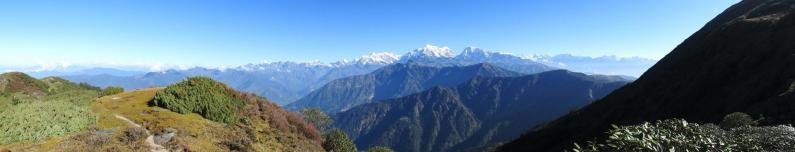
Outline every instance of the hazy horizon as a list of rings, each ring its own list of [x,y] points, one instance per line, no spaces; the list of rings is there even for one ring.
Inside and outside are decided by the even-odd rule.
[[[239,1],[229,2],[207,1],[170,1],[162,3],[123,1],[83,1],[79,2],[33,1],[0,2],[0,33],[0,50],[13,54],[0,57],[0,66],[11,67],[80,65],[158,67],[231,67],[264,61],[318,61],[329,63],[345,59],[350,60],[371,52],[389,52],[400,55],[426,44],[449,47],[458,53],[465,47],[473,46],[520,56],[539,54],[549,55],[566,54],[596,57],[606,55],[659,59],[689,35],[734,2],[732,1],[622,1],[618,0],[594,2],[566,1],[515,1],[511,3],[472,1],[374,1],[345,1],[304,3],[289,1]]]

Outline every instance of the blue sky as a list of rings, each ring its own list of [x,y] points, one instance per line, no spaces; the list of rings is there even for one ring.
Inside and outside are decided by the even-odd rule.
[[[232,66],[265,60],[274,61],[300,61],[317,60],[329,62],[345,58],[350,59],[367,53],[388,51],[401,54],[425,44],[447,46],[459,51],[468,45],[517,54],[554,54],[567,53],[592,56],[611,55],[661,58],[688,36],[697,30],[709,20],[739,0],[488,0],[427,1],[361,0],[340,1],[322,0],[235,1],[219,0],[121,0],[71,1],[7,0],[0,3],[0,65],[28,65],[61,62],[82,63],[193,65],[204,66]]]

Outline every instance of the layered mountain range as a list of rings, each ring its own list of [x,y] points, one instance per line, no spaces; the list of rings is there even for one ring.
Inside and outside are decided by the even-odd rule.
[[[267,62],[251,64],[228,68],[185,67],[155,72],[146,72],[139,67],[126,67],[122,70],[111,68],[92,68],[84,66],[54,66],[23,68],[3,68],[7,71],[25,71],[35,77],[59,76],[74,82],[85,82],[95,86],[105,87],[110,86],[120,86],[129,90],[157,86],[163,86],[174,83],[189,76],[208,76],[227,84],[236,89],[268,97],[278,104],[283,105],[296,101],[316,89],[333,80],[350,76],[365,74],[382,67],[398,63],[413,63],[428,66],[446,67],[451,66],[464,66],[486,62],[505,69],[526,74],[531,74],[556,69],[570,69],[595,74],[627,75],[626,79],[635,79],[629,76],[636,76],[643,72],[648,67],[646,63],[653,63],[654,60],[634,58],[602,57],[598,58],[574,56],[564,57],[563,55],[549,56],[536,55],[528,57],[522,57],[510,54],[488,51],[480,48],[468,47],[457,54],[447,47],[439,47],[431,45],[427,45],[411,51],[403,55],[398,55],[386,52],[382,53],[372,53],[353,60],[344,60],[332,63],[314,62]],[[608,70],[617,67],[624,70]]]
[[[517,140],[502,147],[501,151],[561,151],[569,149],[576,143],[584,143],[589,140],[606,138],[604,134],[613,125],[634,125],[642,122],[674,118],[681,118],[690,122],[707,123],[718,123],[724,115],[735,112],[743,112],[751,115],[765,117],[760,123],[769,125],[795,123],[795,79],[795,0],[744,0],[727,9],[682,43],[634,82],[587,106],[531,131]]]
[[[604,96],[629,82],[602,76],[593,76],[561,70],[556,70],[533,75],[514,77],[494,77],[474,76],[456,86],[437,86],[422,92],[358,106],[334,116],[335,126],[341,128],[348,133],[358,146],[363,148],[378,145],[390,146],[397,151],[417,152],[473,150],[508,141],[517,137],[523,132],[538,124],[555,118]],[[482,63],[477,69],[490,66]]]
[[[514,71],[525,73],[536,73],[556,69],[549,66],[515,56],[469,47],[462,53],[455,56],[450,48],[427,45],[400,56],[389,53],[373,53],[351,61],[345,60],[333,63],[311,62],[271,62],[256,64],[250,64],[232,68],[218,69],[197,67],[181,70],[168,70],[160,72],[151,72],[143,75],[129,76],[122,76],[105,74],[97,75],[82,75],[62,76],[66,79],[77,82],[85,82],[97,86],[121,86],[128,89],[134,89],[155,86],[164,86],[178,81],[190,76],[207,76],[229,85],[233,88],[266,96],[282,106],[297,100],[314,90],[335,79],[368,73],[385,66],[399,63],[403,64],[407,63],[422,64],[426,66],[448,67],[453,66],[464,66],[487,62]]]
[[[310,93],[297,101],[286,106],[289,109],[295,110],[305,108],[319,108],[324,111],[331,114],[344,111],[355,106],[385,99],[399,97],[423,91],[432,87],[439,86],[453,86],[478,76],[487,77],[509,77],[522,75],[519,73],[507,70],[498,67],[487,63],[483,63],[467,66],[436,67],[410,62],[405,64],[401,63],[388,66],[377,70],[371,73],[338,79],[330,82],[324,86]]]

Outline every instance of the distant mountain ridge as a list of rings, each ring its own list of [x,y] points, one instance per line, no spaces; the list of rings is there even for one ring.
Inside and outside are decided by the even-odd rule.
[[[436,67],[409,62],[405,64],[399,63],[379,69],[371,73],[338,79],[330,82],[293,103],[286,106],[286,108],[294,110],[305,108],[319,108],[328,113],[337,113],[359,105],[385,99],[399,97],[423,91],[432,87],[439,86],[453,86],[478,76],[489,77],[509,77],[523,75],[519,73],[503,69],[487,63],[476,64],[468,66]]]
[[[597,77],[561,70],[556,70],[532,75],[515,77],[475,77],[456,86],[444,87],[435,87],[419,93],[358,106],[334,116],[335,126],[341,128],[348,133],[358,146],[363,148],[375,145],[385,145],[393,148],[397,151],[416,152],[451,151],[473,150],[512,140],[528,129],[540,123],[551,120],[568,112],[602,97],[629,82],[619,81],[605,77]]]
[[[457,59],[456,57],[466,56],[466,50],[475,48],[467,48],[462,55],[454,56],[450,48],[427,45],[400,56],[390,53],[372,53],[350,61],[344,60],[332,63],[312,62],[267,62],[256,64],[251,64],[230,68],[207,68],[197,67],[180,70],[170,70],[159,72],[152,72],[141,75],[131,76],[103,75],[89,75],[63,76],[68,80],[78,82],[86,82],[93,85],[102,87],[111,86],[121,86],[128,89],[135,89],[156,86],[163,86],[174,83],[189,76],[207,76],[227,84],[236,89],[268,97],[277,104],[284,105],[297,100],[330,81],[340,78],[368,73],[382,67],[394,64],[411,62],[417,64],[422,63],[427,66],[447,67],[452,66],[464,66],[487,62],[507,69],[524,73],[535,73],[555,69],[545,65],[510,55],[496,55],[484,58],[465,58]],[[500,53],[487,52],[491,54],[502,54]],[[510,56],[510,60],[504,60]]]
[[[456,55],[450,48],[427,45],[401,55],[386,52],[369,54],[353,60],[344,60],[332,63],[325,63],[317,61],[309,62],[268,62],[247,64],[241,66],[224,68],[186,67],[156,72],[142,72],[140,68],[134,68],[130,71],[107,68],[86,69],[81,67],[77,70],[67,67],[61,67],[54,71],[38,70],[43,68],[35,68],[37,72],[30,72],[34,77],[59,76],[74,82],[86,82],[92,85],[101,87],[114,86],[120,86],[129,90],[157,86],[163,86],[174,83],[189,76],[207,76],[227,84],[236,89],[268,97],[277,104],[284,105],[297,100],[330,81],[340,78],[368,73],[385,66],[400,63],[411,63],[442,67],[453,66],[464,66],[486,62],[509,70],[527,74],[537,73],[562,68],[577,67],[572,63],[560,61],[540,60],[503,53],[489,51],[473,47],[467,47],[460,53]],[[622,65],[635,64],[631,62],[619,62],[614,65]],[[585,65],[600,65],[590,62],[580,62]],[[561,63],[567,63],[565,67],[559,66]],[[620,72],[608,74],[622,74]]]

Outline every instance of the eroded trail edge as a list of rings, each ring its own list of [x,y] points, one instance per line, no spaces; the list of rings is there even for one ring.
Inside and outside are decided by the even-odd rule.
[[[154,141],[154,137],[145,127],[144,129],[145,131],[148,136],[147,137],[145,140],[145,143],[150,147],[150,151],[153,152],[168,152],[168,150],[163,146],[155,143]],[[143,128],[142,126],[134,122],[123,116],[116,114],[118,115],[115,115],[116,118],[126,122],[131,126],[139,128]]]

